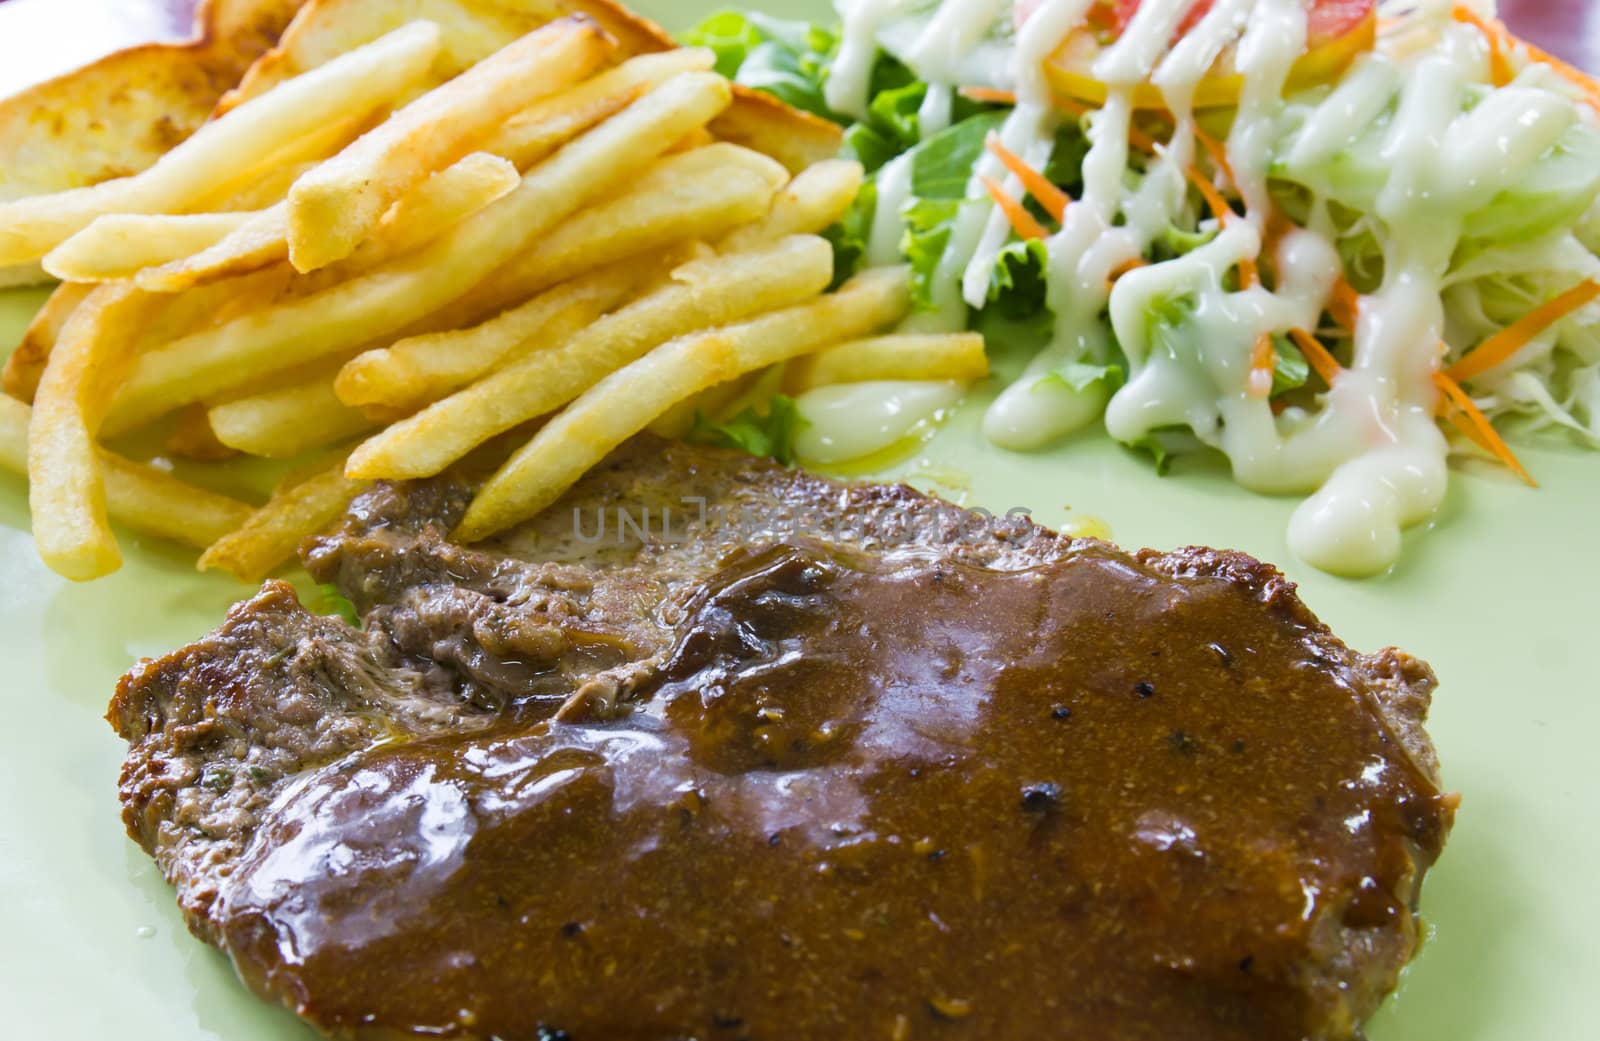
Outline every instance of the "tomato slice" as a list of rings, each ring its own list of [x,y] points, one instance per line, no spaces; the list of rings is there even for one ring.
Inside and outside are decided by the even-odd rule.
[[[1335,79],[1359,54],[1372,49],[1376,40],[1377,0],[1313,0],[1307,20],[1307,50],[1292,68],[1288,85],[1293,90]],[[1139,8],[1141,0],[1100,0],[1090,9],[1085,28],[1069,35],[1047,62],[1046,73],[1057,93],[1093,105],[1103,104],[1107,88],[1092,76],[1092,65],[1101,50],[1120,37]],[[1194,103],[1197,108],[1222,107],[1237,104],[1243,78],[1233,70],[1231,50],[1225,53],[1195,91]],[[1186,35],[1210,10],[1214,0],[1194,0],[1177,29],[1174,40]],[[1153,86],[1144,83],[1134,89],[1134,106],[1141,108],[1164,108],[1164,100]],[[1026,14],[1023,3],[1018,5],[1019,18]]]

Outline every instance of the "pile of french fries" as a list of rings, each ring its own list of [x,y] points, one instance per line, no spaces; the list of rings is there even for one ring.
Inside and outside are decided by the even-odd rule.
[[[857,163],[771,148],[791,165],[727,138],[736,89],[712,70],[713,54],[696,48],[628,54],[595,20],[571,15],[519,36],[463,70],[440,78],[439,64],[462,49],[433,21],[408,22],[292,76],[278,76],[270,53],[208,123],[141,173],[95,186],[0,203],[0,267],[38,262],[61,282],[6,363],[0,410],[0,465],[27,471],[34,536],[43,559],[62,576],[83,581],[115,571],[122,559],[109,520],[203,548],[200,564],[255,581],[292,558],[301,540],[331,526],[368,481],[435,476],[486,445],[497,467],[479,489],[455,537],[478,541],[544,509],[609,452],[637,433],[730,400],[741,379],[793,360],[790,388],[881,378],[974,380],[987,372],[979,338],[873,336],[902,319],[910,303],[903,269],[870,270],[832,291],[834,252],[821,233],[847,210],[863,178]],[[225,466],[238,454],[299,461],[289,477],[258,507],[206,491],[106,447],[150,430],[165,438],[163,452]]]

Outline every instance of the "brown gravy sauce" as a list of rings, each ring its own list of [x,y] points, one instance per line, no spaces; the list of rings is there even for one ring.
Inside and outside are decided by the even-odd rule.
[[[1062,1039],[1301,1038],[1330,1013],[1307,969],[1345,929],[1394,931],[1442,840],[1449,806],[1388,731],[1370,697],[1305,624],[1224,580],[1176,580],[1094,552],[1014,574],[919,560],[859,560],[811,545],[785,545],[734,559],[690,604],[672,660],[619,718],[554,723],[547,702],[529,700],[484,733],[379,746],[309,776],[282,796],[220,901],[221,936],[246,981],[333,1032],[609,1041],[656,1039]]]

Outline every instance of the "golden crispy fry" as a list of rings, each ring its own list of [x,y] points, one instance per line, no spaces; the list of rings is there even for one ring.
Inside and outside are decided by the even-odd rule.
[[[114,520],[136,530],[203,548],[240,526],[253,510],[245,503],[189,485],[160,470],[134,462],[102,449],[99,454],[107,511]],[[32,412],[26,404],[0,396],[0,466],[23,475],[28,471],[28,432]]]
[[[797,236],[751,253],[722,256],[684,266],[674,273],[675,280],[600,320],[561,345],[535,352],[472,386],[375,435],[351,454],[349,474],[364,477],[420,477],[436,474],[493,436],[561,407],[612,372],[669,339],[794,303],[819,293],[832,278],[832,249],[823,239]]]
[[[681,74],[581,137],[529,172],[517,189],[421,249],[395,259],[361,277],[312,294],[273,305],[139,356],[106,420],[107,433],[129,430],[183,404],[217,395],[273,373],[373,341],[408,326],[454,300],[578,208],[624,183],[632,171],[726,107],[731,95],[726,81],[710,73]]]
[[[57,287],[29,325],[22,340],[7,359],[0,383],[6,393],[22,401],[32,401],[52,349],[68,319],[81,302],[93,292],[94,286],[64,284]]]
[[[335,393],[332,375],[325,375],[318,379],[234,400],[214,406],[208,412],[210,424],[220,443],[253,455],[271,458],[292,458],[312,449],[335,444],[369,430],[378,424],[359,410],[343,404]]]
[[[350,406],[381,406],[412,410],[440,399],[533,348],[562,343],[629,296],[656,264],[648,260],[631,259],[561,284],[477,327],[406,338],[389,347],[363,353],[344,366],[335,383],[339,399]]]
[[[838,154],[842,141],[842,129],[838,124],[792,107],[770,94],[742,86],[736,86],[734,99],[727,111],[708,126],[716,138],[756,150],[777,160],[794,174],[814,164]]]
[[[211,121],[141,174],[88,187],[0,204],[0,266],[37,260],[103,214],[185,212],[248,181],[262,165],[287,148],[337,122],[387,104],[426,73],[439,46],[439,29],[430,23],[414,23],[373,44],[343,56],[239,108],[226,119]]]
[[[108,522],[104,489],[94,437],[105,399],[131,351],[131,339],[152,304],[152,298],[127,285],[108,285],[98,288],[75,309],[55,345],[39,385],[30,422],[28,466],[33,537],[42,558],[54,571],[78,582],[111,573],[119,567],[122,559]]]
[[[175,215],[159,214],[112,214],[96,218],[91,224],[51,251],[44,259],[44,268],[52,275],[67,282],[99,282],[131,278],[142,269],[166,263],[208,248],[250,220],[254,214],[232,212]]]
[[[179,413],[176,425],[166,439],[165,448],[168,453],[178,458],[198,461],[215,462],[235,457],[238,451],[220,442],[211,425],[205,408],[198,404],[187,407]]]
[[[733,232],[717,245],[719,249],[727,251],[743,249],[792,234],[817,234],[836,223],[850,207],[860,188],[864,175],[862,166],[853,160],[828,159],[812,165],[797,175],[776,195],[768,214],[760,220]]]
[[[23,288],[48,284],[54,280],[38,261],[21,264],[0,267],[0,290],[15,288]]]
[[[880,328],[902,317],[910,305],[905,269],[877,269],[856,277],[835,293],[739,324],[676,339],[604,378],[551,420],[481,488],[454,535],[463,541],[476,541],[519,522],[545,508],[610,452],[684,398],[741,375]]]
[[[423,180],[392,206],[368,239],[362,242],[351,256],[316,273],[319,278],[331,285],[375,268],[387,260],[423,246],[478,211],[515,190],[521,182],[517,169],[509,160],[486,152],[474,152]]]
[[[708,49],[684,48],[678,50],[638,56],[545,100],[535,103],[502,125],[480,147],[486,151],[506,158],[523,170],[573,136],[682,72],[710,70],[715,58]]]
[[[470,324],[510,306],[559,281],[625,257],[691,239],[715,238],[765,212],[774,193],[788,177],[780,165],[763,155],[731,145],[720,143],[661,159],[622,196],[580,212],[533,245],[441,315],[440,320],[456,326]]]
[[[137,273],[134,280],[143,290],[160,293],[176,293],[193,286],[255,271],[287,260],[287,202],[279,203],[250,215],[245,222],[209,246]]]
[[[281,34],[275,46],[251,65],[235,88],[224,95],[216,110],[222,115],[291,78],[321,66],[338,55],[365,45],[419,17],[438,23],[442,31],[440,52],[417,94],[459,74],[502,47],[564,13],[554,4],[493,0],[308,0],[294,21]]]
[[[416,248],[517,187],[519,180],[515,169],[506,159],[475,152],[425,180],[398,202],[366,242],[348,259],[322,272],[318,284],[299,287],[311,291],[346,280],[391,258]],[[264,268],[288,260],[288,204],[281,202],[255,214],[210,247],[138,273],[135,280],[140,287],[153,292],[176,293],[192,287]]]
[[[790,367],[784,383],[791,393],[799,393],[819,386],[886,380],[951,381],[969,382],[984,378],[989,373],[983,338],[979,333],[913,334],[891,335],[848,342],[797,360]]]
[[[705,389],[677,403],[649,424],[648,430],[658,436],[671,439],[681,439],[693,429],[698,415],[719,416],[733,402],[743,394],[752,377],[741,377]]]
[[[484,136],[531,103],[588,76],[611,56],[612,43],[593,22],[563,18],[514,42],[399,111],[331,159],[303,175],[289,190],[289,258],[300,272],[316,270],[348,257],[378,224],[391,205],[433,173],[452,164],[469,152],[474,139]]]
[[[154,349],[207,328],[212,328],[286,298],[292,294],[293,273],[286,262],[233,278],[194,287],[182,293],[165,296],[161,307],[143,329],[139,339],[139,350]]]
[[[341,516],[352,498],[365,487],[364,483],[343,477],[343,458],[337,458],[302,480],[276,491],[267,503],[250,514],[243,524],[211,545],[199,559],[198,570],[222,569],[247,582],[260,581],[280,565],[293,558],[302,540],[330,528]]]

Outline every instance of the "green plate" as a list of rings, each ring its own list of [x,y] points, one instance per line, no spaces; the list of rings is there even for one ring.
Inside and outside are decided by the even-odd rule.
[[[1290,559],[1283,534],[1294,502],[1256,497],[1234,486],[1219,468],[1182,466],[1160,479],[1146,461],[1093,434],[1038,455],[1010,454],[985,446],[978,435],[979,394],[920,453],[888,474],[998,512],[1024,505],[1048,525],[1102,521],[1121,545],[1170,548],[1193,543],[1235,548],[1283,565],[1309,603],[1345,640],[1363,651],[1396,644],[1432,662],[1441,680],[1430,725],[1449,786],[1464,794],[1456,832],[1425,890],[1428,945],[1370,1031],[1373,1041],[1594,1037],[1600,997],[1593,980],[1600,897],[1593,883],[1600,853],[1594,748],[1600,741],[1600,673],[1593,653],[1600,610],[1600,538],[1594,537],[1600,457],[1557,442],[1518,449],[1545,486],[1529,491],[1488,467],[1458,470],[1438,523],[1409,537],[1405,559],[1391,575],[1362,583],[1332,579]],[[101,718],[117,678],[139,657],[162,653],[202,634],[248,589],[222,577],[197,575],[190,552],[124,535],[127,566],[107,580],[74,586],[45,569],[31,546],[25,484],[0,473],[0,676],[10,721],[0,732],[0,1001],[9,1038],[275,1041],[313,1036],[289,1015],[246,994],[223,957],[186,934],[170,890],[145,855],[122,833],[115,784],[124,746]],[[41,295],[0,293],[0,352],[13,343]],[[691,22],[702,4],[660,0],[643,6],[671,26]],[[822,14],[821,3],[767,0],[760,6],[781,14]]]

